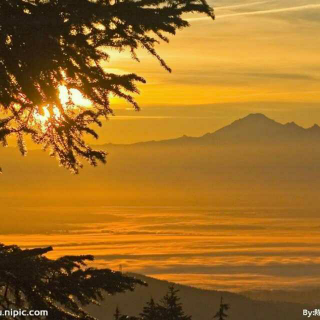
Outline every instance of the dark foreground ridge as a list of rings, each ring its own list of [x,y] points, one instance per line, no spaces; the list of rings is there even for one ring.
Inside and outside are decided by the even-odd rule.
[[[204,290],[192,287],[181,285],[174,286],[180,291],[179,294],[186,314],[192,315],[192,320],[204,320],[211,319],[219,307],[221,296],[223,296],[224,301],[232,306],[228,311],[229,318],[237,320],[298,320],[302,319],[302,310],[307,307],[296,303],[276,302],[265,302],[252,300],[239,294],[209,290]],[[90,311],[100,319],[107,320],[113,319],[112,315],[117,306],[124,313],[137,316],[145,304],[151,297],[156,301],[160,299],[166,292],[170,283],[141,275],[134,274],[134,276],[148,283],[149,287],[139,287],[134,291],[106,298],[101,307],[91,307]]]

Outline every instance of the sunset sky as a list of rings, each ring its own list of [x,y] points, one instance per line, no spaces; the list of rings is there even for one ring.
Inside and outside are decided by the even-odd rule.
[[[109,152],[107,165],[92,169],[87,164],[78,176],[72,175],[55,161],[39,150],[31,150],[24,160],[14,148],[1,148],[0,158],[4,173],[1,177],[0,211],[5,211],[8,218],[0,226],[1,241],[7,244],[16,243],[25,247],[55,245],[51,258],[67,254],[95,254],[96,265],[118,269],[121,263],[125,270],[201,287],[238,291],[246,289],[290,289],[320,287],[320,225],[318,193],[320,177],[319,170],[320,148],[311,144],[307,149],[303,139],[296,140],[300,133],[310,132],[297,127],[290,132],[296,133],[286,148],[273,136],[270,144],[241,142],[238,135],[229,144],[212,139],[206,148],[200,143],[192,148],[181,139],[179,146],[164,143],[135,146],[109,146],[100,148]],[[142,94],[136,97],[142,111],[136,112],[121,100],[112,98],[112,107],[116,113],[98,130],[100,140],[88,140],[90,144],[128,144],[142,141],[172,139],[183,135],[198,136],[215,131],[251,113],[262,113],[280,123],[294,122],[305,128],[320,122],[320,0],[210,0],[216,11],[216,21],[200,15],[187,16],[192,26],[158,47],[158,52],[173,70],[172,75],[165,71],[156,59],[144,51],[139,50],[140,63],[132,60],[129,53],[110,52],[111,58],[104,66],[107,71],[117,73],[136,73],[146,78],[147,84],[138,86]],[[269,136],[257,125],[257,120],[247,119],[234,131],[256,137],[245,128],[259,127],[254,133]],[[259,122],[266,128],[282,127],[281,132],[293,126],[279,126],[261,115]],[[48,117],[38,116],[39,123],[46,123]],[[59,90],[67,91],[62,85]]]
[[[173,69],[172,75],[162,69],[157,61],[146,52],[138,52],[142,63],[133,62],[129,54],[112,52],[110,62],[106,63],[106,68],[111,72],[135,72],[145,77],[148,81],[146,85],[140,85],[141,95],[137,98],[142,108],[141,113],[135,113],[119,100],[112,100],[116,115],[100,132],[101,142],[128,143],[144,140],[170,138],[180,136],[184,134],[197,136],[217,129],[252,112],[261,112],[283,123],[294,121],[306,127],[320,121],[319,75],[320,71],[320,47],[319,28],[320,0],[247,1],[221,0],[209,2],[215,6],[216,22],[202,16],[189,16],[191,27],[180,32],[172,38],[170,44],[163,44],[158,47],[159,53]]]

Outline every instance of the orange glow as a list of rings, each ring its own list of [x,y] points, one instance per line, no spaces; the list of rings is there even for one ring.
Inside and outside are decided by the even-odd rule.
[[[79,90],[75,89],[70,89],[68,90],[66,86],[62,85],[59,88],[59,96],[62,106],[65,110],[70,109],[76,109],[80,107],[89,107],[92,105],[91,101],[85,98]],[[60,111],[57,106],[53,106],[52,111],[49,110],[49,106],[42,107],[42,114],[40,114],[39,110],[35,110],[33,117],[36,123],[40,125],[44,130],[46,128],[50,119],[60,120],[62,116]],[[73,104],[67,104],[70,100]]]
[[[85,107],[90,107],[91,105],[91,101],[85,98],[84,97],[80,91],[76,89],[69,89],[69,93],[67,87],[62,85],[62,86],[59,87],[59,96],[61,103],[65,108],[70,98],[73,103],[78,106]]]

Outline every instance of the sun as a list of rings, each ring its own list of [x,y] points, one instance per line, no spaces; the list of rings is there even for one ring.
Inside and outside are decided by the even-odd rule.
[[[63,106],[66,106],[70,98],[73,103],[78,106],[85,107],[89,107],[92,105],[91,101],[85,98],[84,97],[80,91],[76,89],[69,89],[69,93],[67,87],[63,85],[62,85],[60,86],[59,87],[59,97],[61,102]]]
[[[92,102],[84,97],[80,91],[76,89],[69,89],[63,85],[58,86],[59,94],[59,98],[63,108],[66,110],[71,108],[74,109],[81,108],[79,107],[89,108],[92,106]],[[33,118],[44,130],[48,124],[50,119],[60,120],[62,116],[60,111],[58,107],[54,105],[51,109],[49,106],[43,106],[41,114],[38,108],[34,113]],[[72,104],[67,103],[71,100]]]

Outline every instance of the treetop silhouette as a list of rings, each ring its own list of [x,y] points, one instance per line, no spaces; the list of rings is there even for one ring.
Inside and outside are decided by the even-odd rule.
[[[81,307],[91,304],[99,304],[99,301],[103,299],[103,293],[114,294],[126,291],[132,291],[136,285],[145,285],[144,282],[135,278],[126,276],[119,272],[115,272],[108,269],[98,269],[87,267],[86,262],[94,260],[91,255],[81,256],[64,256],[55,260],[49,259],[43,255],[52,250],[52,247],[27,250],[23,250],[17,246],[6,246],[0,243],[0,309],[8,309],[43,310],[48,310],[48,320],[72,320],[78,319],[97,320]],[[22,316],[14,319],[28,319]],[[41,319],[36,317],[32,317],[32,319]]]
[[[140,314],[141,319],[146,320],[160,320],[161,318],[161,313],[159,305],[156,304],[153,298],[151,298],[150,301],[147,302],[142,311]]]
[[[202,13],[214,18],[213,9],[203,0],[76,0],[1,0],[0,6],[0,142],[6,146],[8,137],[15,136],[22,155],[26,154],[24,137],[29,134],[34,142],[50,150],[51,155],[57,157],[61,165],[77,173],[82,166],[80,158],[84,158],[92,165],[106,161],[106,152],[93,150],[86,142],[84,136],[88,134],[96,138],[97,134],[92,126],[96,125],[101,126],[101,118],[113,114],[110,105],[110,95],[122,98],[128,102],[138,111],[139,107],[133,97],[133,93],[138,93],[137,83],[144,83],[145,79],[133,73],[122,75],[110,73],[103,69],[102,62],[108,61],[110,57],[105,49],[130,50],[133,59],[139,61],[136,51],[139,47],[146,50],[157,59],[166,70],[172,71],[156,51],[155,45],[162,41],[169,42],[168,35],[174,35],[177,30],[190,26],[188,22],[182,15],[190,13]],[[72,99],[72,93],[80,91],[83,98],[92,102],[91,108],[81,106]],[[65,97],[61,100],[61,91],[64,91]]]
[[[213,319],[224,320],[226,320],[228,316],[226,313],[230,308],[229,304],[224,303],[223,301],[223,297],[221,297],[220,305],[219,309],[215,315],[214,315]]]
[[[175,288],[175,286],[174,285],[170,285],[166,294],[161,300],[160,304],[158,305],[160,313],[160,319],[175,320],[192,320],[191,316],[186,316],[183,310],[182,304],[178,295],[179,290]]]

